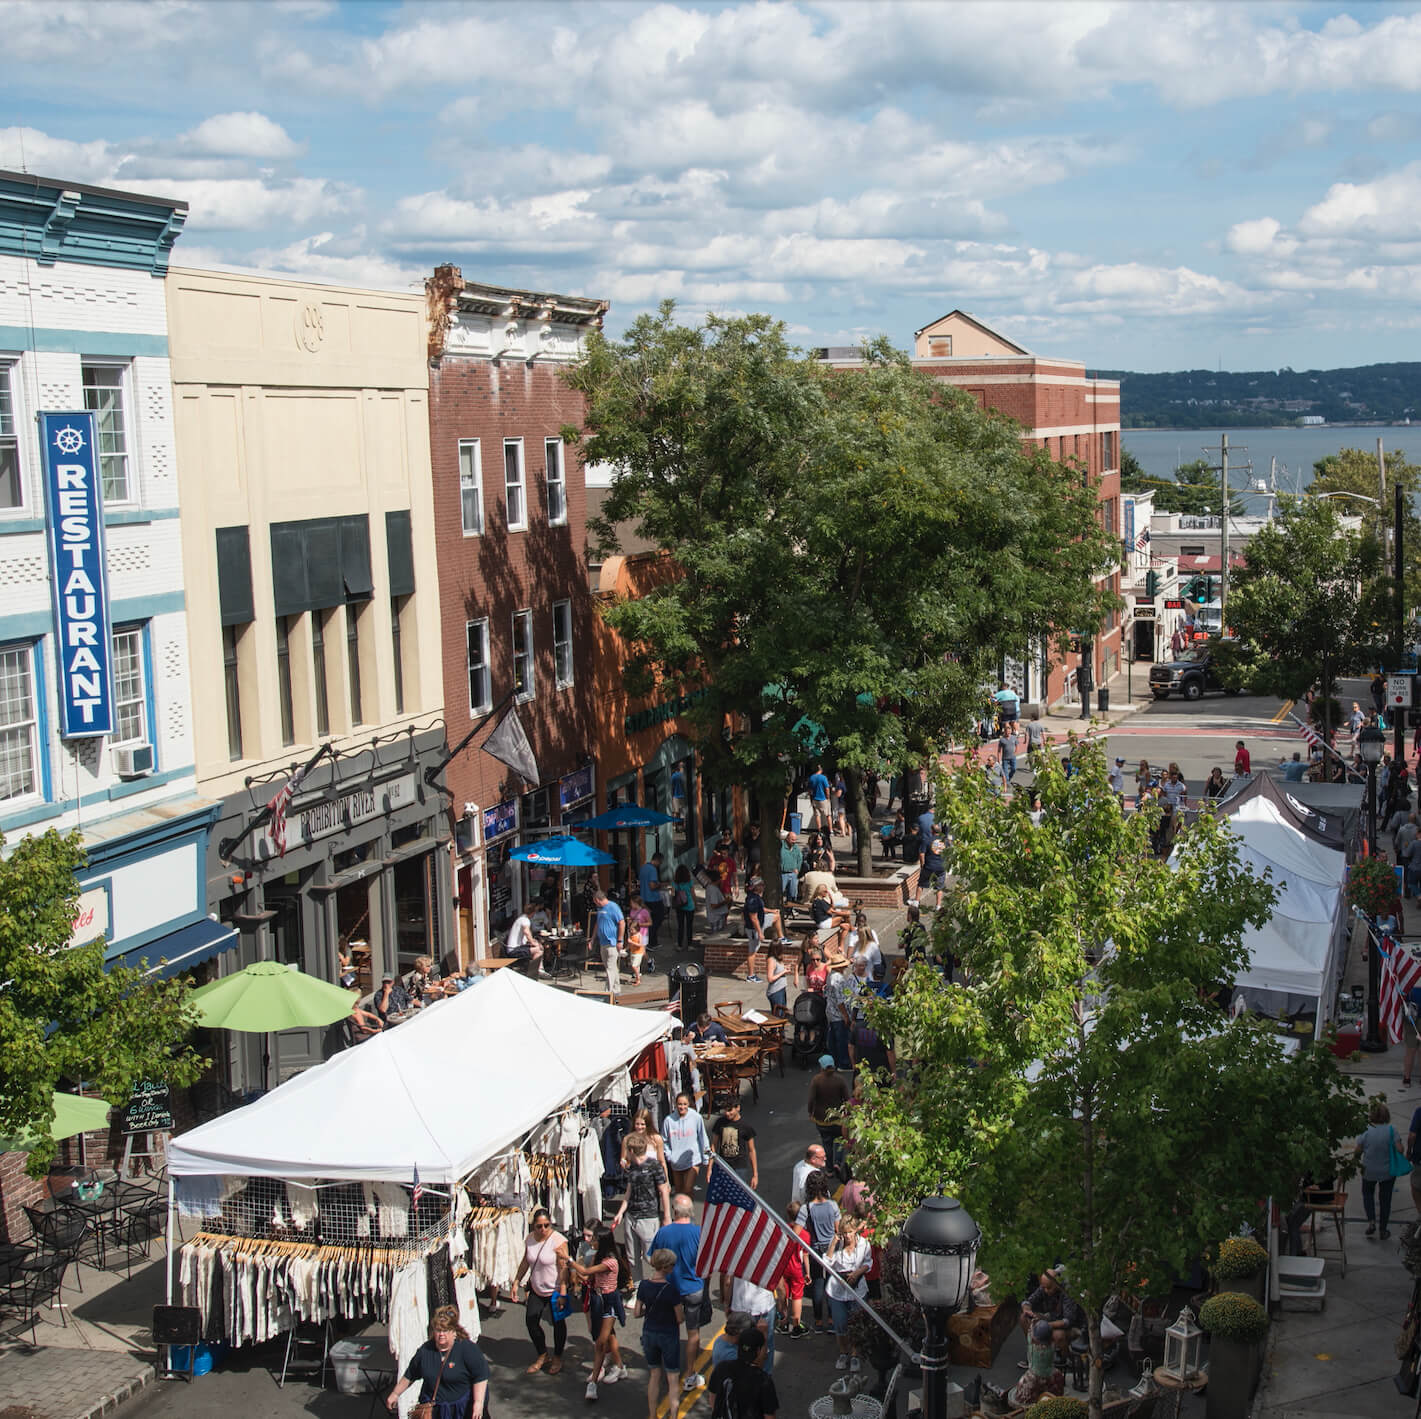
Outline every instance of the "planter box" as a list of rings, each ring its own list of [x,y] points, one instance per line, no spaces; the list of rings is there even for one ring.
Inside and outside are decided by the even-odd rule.
[[[1211,1338],[1208,1364],[1209,1382],[1206,1394],[1206,1419],[1247,1419],[1261,1369],[1262,1343],[1246,1345],[1220,1338]]]
[[[841,893],[853,901],[861,901],[865,908],[901,908],[909,901],[917,898],[919,883],[919,864],[898,867],[891,873],[864,878],[848,875],[842,871],[836,872],[835,879]]]

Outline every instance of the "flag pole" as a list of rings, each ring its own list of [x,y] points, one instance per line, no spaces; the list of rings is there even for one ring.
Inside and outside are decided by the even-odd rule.
[[[909,1342],[892,1329],[864,1299],[859,1297],[840,1271],[826,1259],[813,1250],[759,1194],[717,1154],[711,1153],[712,1164],[726,1168],[740,1188],[750,1194],[782,1233],[793,1243],[842,1283],[849,1292],[851,1298],[894,1343],[907,1356],[916,1363],[921,1357]]]
[[[1326,741],[1322,735],[1316,733],[1289,711],[1287,716],[1304,732],[1305,738],[1310,734],[1315,737],[1308,739],[1308,743],[1315,743],[1327,753],[1332,754],[1347,769],[1347,760],[1342,754]]]
[[[237,848],[254,832],[268,823],[272,815],[271,805],[269,801],[251,819],[237,837],[221,840],[218,849],[219,859],[225,864],[230,861]],[[296,773],[290,776],[291,781],[298,783],[325,757],[333,752],[333,747],[328,739]]]

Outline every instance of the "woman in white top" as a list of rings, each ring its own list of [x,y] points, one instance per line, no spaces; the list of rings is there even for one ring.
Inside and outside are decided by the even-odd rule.
[[[855,913],[854,926],[848,937],[848,951],[851,962],[863,958],[869,967],[869,974],[875,981],[883,979],[884,964],[878,934],[869,926],[865,912],[860,910]]]
[[[567,1338],[566,1318],[553,1321],[553,1354],[549,1357],[542,1323],[545,1312],[552,1320],[552,1297],[565,1290],[569,1262],[566,1237],[554,1230],[548,1210],[540,1208],[533,1213],[531,1231],[525,1243],[525,1254],[516,1274],[511,1298],[516,1305],[518,1285],[526,1273],[528,1280],[525,1320],[526,1330],[535,1348],[536,1358],[527,1368],[526,1373],[532,1374],[544,1369],[553,1376],[560,1371]]]
[[[860,1363],[848,1334],[849,1319],[853,1309],[853,1297],[863,1299],[867,1293],[866,1276],[872,1265],[871,1245],[861,1234],[861,1224],[857,1217],[842,1215],[825,1259],[839,1275],[830,1273],[827,1285],[827,1292],[839,1353],[836,1363],[837,1370],[859,1370]]]
[[[651,1115],[645,1108],[635,1112],[631,1131],[623,1138],[620,1157],[623,1170],[628,1166],[628,1144],[633,1137],[641,1136],[647,1144],[647,1156],[660,1163],[665,1170],[666,1160],[663,1140],[652,1125]]]

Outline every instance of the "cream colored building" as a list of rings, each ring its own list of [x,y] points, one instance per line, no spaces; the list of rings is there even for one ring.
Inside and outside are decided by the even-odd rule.
[[[955,310],[915,332],[914,354],[916,358],[984,358],[1026,356],[1030,353],[960,310]]]
[[[275,958],[335,980],[340,939],[356,944],[353,972],[363,987],[408,967],[417,955],[449,956],[450,933],[447,800],[425,780],[445,748],[429,431],[426,319],[423,294],[347,289],[257,276],[173,268],[166,283],[198,789],[224,803],[207,858],[208,908],[244,932],[239,962]],[[294,786],[282,845],[262,810],[322,745],[330,749]],[[281,1073],[319,1058],[322,1042],[314,1037],[282,1041]]]

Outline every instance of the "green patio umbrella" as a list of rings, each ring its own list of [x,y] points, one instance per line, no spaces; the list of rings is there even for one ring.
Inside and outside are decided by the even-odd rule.
[[[349,1016],[355,996],[349,991],[276,962],[263,961],[192,991],[191,999],[198,1008],[200,1024],[210,1028],[222,1028],[267,1035],[287,1029],[326,1026]],[[269,1044],[264,1044],[263,1063],[264,1083],[269,1084],[270,1061]]]
[[[53,1111],[51,1123],[51,1136],[57,1141],[82,1133],[107,1128],[111,1105],[103,1099],[85,1097],[56,1091],[53,1096]],[[13,1137],[0,1138],[0,1151],[31,1151],[39,1142],[39,1136],[31,1129],[25,1129]]]

